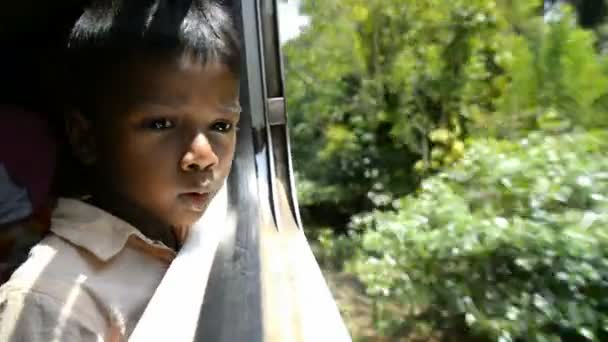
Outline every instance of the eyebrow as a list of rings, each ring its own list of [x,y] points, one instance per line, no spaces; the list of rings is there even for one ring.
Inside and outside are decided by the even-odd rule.
[[[163,99],[159,100],[158,98],[141,98],[135,106],[148,106],[171,107],[180,106],[178,105],[184,102],[179,99],[174,100],[170,99]],[[238,102],[231,104],[219,104],[217,107],[221,112],[232,115],[239,116],[243,110],[241,106]]]
[[[231,113],[235,115],[240,115],[241,111],[242,113],[242,106],[241,108],[240,104],[237,103],[235,104],[228,104],[230,105],[225,104],[221,104],[221,105],[217,107],[222,111],[227,113]]]

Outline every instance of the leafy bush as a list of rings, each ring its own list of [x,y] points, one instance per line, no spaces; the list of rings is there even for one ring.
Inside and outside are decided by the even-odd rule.
[[[377,301],[379,310],[378,323],[381,327],[417,328],[424,327],[462,333],[471,338],[495,341],[593,341],[608,340],[608,188],[608,132],[585,132],[556,136],[535,134],[516,142],[488,139],[469,141],[464,158],[448,170],[425,180],[417,193],[400,199],[400,208],[394,212],[379,211],[356,217],[352,222],[358,229],[365,229],[362,239],[363,250],[351,266]],[[402,315],[389,317],[384,308],[389,303],[398,303]]]
[[[316,259],[323,269],[334,271],[342,271],[347,262],[354,258],[360,246],[357,236],[351,236],[344,234],[337,234],[332,228],[320,228],[313,234],[307,234],[307,236]]]

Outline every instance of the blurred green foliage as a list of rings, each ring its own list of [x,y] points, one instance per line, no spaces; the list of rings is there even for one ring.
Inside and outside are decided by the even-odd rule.
[[[543,20],[541,0],[416,0],[304,0],[301,9],[311,17],[311,24],[300,36],[285,45],[288,103],[296,168],[299,173],[303,203],[331,205],[355,212],[376,207],[390,207],[393,198],[412,192],[423,178],[462,158],[464,138],[477,135],[515,138],[533,130],[542,129],[554,132],[568,131],[580,126],[597,128],[608,126],[608,63],[595,51],[595,35],[577,26],[574,13],[566,6],[548,23]]]
[[[336,235],[333,229],[329,227],[322,228],[318,226],[313,233],[307,234],[307,237],[315,242],[311,247],[318,263],[326,270],[337,271],[337,272],[344,271],[346,266],[346,262],[353,259],[355,255],[360,249],[360,235],[354,234],[346,234]]]
[[[352,219],[346,234],[318,231],[316,255],[323,264],[357,274],[375,303],[375,323],[383,334],[405,333],[428,339],[440,332],[456,341],[608,341],[608,215],[608,61],[604,53],[606,20],[598,14],[607,7],[597,0],[593,8],[578,0],[562,1],[546,16],[541,0],[302,0],[302,9],[312,22],[302,35],[285,45],[287,92],[295,161],[302,209],[317,225],[336,224],[327,220],[338,216]]]
[[[430,326],[438,330],[455,330],[492,341],[600,341],[608,339],[608,186],[608,131],[550,136],[535,134],[515,142],[491,139],[477,139],[471,142],[464,157],[452,167],[423,181],[419,191],[400,200],[400,207],[396,212],[377,211],[355,217],[353,224],[363,231],[361,249],[351,266],[381,307],[398,303],[402,309],[402,316],[380,311],[377,324],[385,329]]]

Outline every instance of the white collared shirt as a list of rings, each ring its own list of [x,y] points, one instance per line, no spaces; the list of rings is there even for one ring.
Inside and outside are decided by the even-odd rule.
[[[60,199],[52,217],[51,234],[32,249],[26,262],[17,269],[9,281],[0,288],[0,341],[124,341],[130,335],[171,262],[175,257],[175,252],[160,242],[152,241],[128,223],[98,208],[75,199]]]

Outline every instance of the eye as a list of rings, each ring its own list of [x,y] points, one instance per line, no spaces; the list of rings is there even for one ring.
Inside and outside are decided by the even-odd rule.
[[[148,129],[155,130],[166,130],[175,127],[175,125],[174,121],[164,118],[160,118],[162,119],[155,119],[147,121],[144,123],[144,127]]]
[[[228,122],[217,122],[212,125],[212,129],[215,131],[222,133],[227,133],[233,130],[233,124]]]

